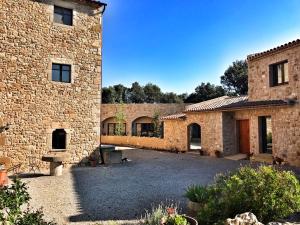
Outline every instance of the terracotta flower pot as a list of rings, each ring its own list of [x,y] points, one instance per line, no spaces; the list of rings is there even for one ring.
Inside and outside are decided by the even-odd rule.
[[[7,171],[5,170],[0,170],[0,187],[2,187],[8,184],[8,180]]]
[[[185,217],[187,221],[190,225],[198,225],[198,224],[197,220],[192,217],[191,217],[184,215],[183,214],[184,219]]]
[[[190,211],[196,213],[201,209],[202,206],[203,205],[197,202],[193,202],[189,200],[188,199],[188,203],[187,206]]]

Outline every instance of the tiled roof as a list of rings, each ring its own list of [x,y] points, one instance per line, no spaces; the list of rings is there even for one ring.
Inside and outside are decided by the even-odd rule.
[[[171,120],[180,119],[184,119],[186,116],[186,114],[180,113],[178,114],[174,114],[162,117],[161,116],[161,120]]]
[[[285,49],[299,45],[300,45],[300,39],[298,39],[287,43],[265,51],[258,53],[252,54],[247,57],[248,60],[251,60],[265,56],[269,54],[271,54],[277,51]]]
[[[192,112],[207,111],[211,111],[216,110],[224,106],[236,103],[244,102],[248,100],[248,96],[241,96],[235,97],[223,96],[217,98],[202,102],[196,104],[190,105],[186,107],[185,112]]]
[[[222,111],[225,110],[229,110],[242,109],[261,108],[269,107],[282,106],[286,106],[295,104],[296,103],[292,101],[290,102],[282,100],[265,100],[261,101],[248,101],[233,103],[222,107],[218,109]]]
[[[79,0],[79,1],[87,3],[89,3],[99,6],[105,5],[105,6],[108,4],[104,3],[103,3],[97,0]]]

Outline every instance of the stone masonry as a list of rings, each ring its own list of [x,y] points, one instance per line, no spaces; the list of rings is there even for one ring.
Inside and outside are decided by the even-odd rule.
[[[122,110],[124,112],[126,119],[125,124],[126,122],[126,133],[131,136],[132,130],[132,122],[140,118],[153,118],[154,114],[157,113],[161,116],[163,116],[180,112],[184,110],[186,104],[126,104],[122,105],[118,104],[102,104],[101,109],[101,115],[102,127],[105,131],[108,128],[106,127],[108,122],[115,122],[114,119],[115,115],[118,110]]]
[[[100,124],[100,119],[101,49],[101,14],[95,4],[89,4],[83,1],[38,0],[1,0],[0,9],[0,100],[0,125],[11,124],[8,130],[0,134],[0,155],[12,158],[14,163],[22,163],[24,167],[27,167],[30,155],[37,157],[40,166],[46,166],[40,160],[42,155],[67,153],[70,157],[68,163],[77,163],[90,154],[99,146]],[[51,63],[69,63],[72,67],[71,83],[51,82]],[[73,9],[73,27],[54,23],[53,18],[54,5]],[[52,132],[56,129],[64,129],[67,133],[67,148],[63,153],[52,150]]]

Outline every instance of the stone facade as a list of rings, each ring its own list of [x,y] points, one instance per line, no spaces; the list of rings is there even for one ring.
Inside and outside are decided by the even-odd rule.
[[[292,97],[297,97],[299,100],[300,94],[300,44],[297,45],[289,48],[283,49],[267,55],[261,57],[250,59],[248,61],[248,65],[249,75],[248,80],[249,92],[248,90],[249,100],[257,100],[284,99]],[[280,62],[285,61],[287,59],[288,63],[289,84],[270,87],[269,70],[269,65]]]
[[[186,104],[126,104],[122,105],[118,104],[102,104],[101,109],[102,134],[107,134],[107,124],[115,122],[116,111],[121,110],[125,114],[126,132],[127,136],[132,134],[132,123],[138,120],[141,122],[149,122],[156,112],[161,116],[172,114],[180,112],[184,110]]]
[[[14,163],[22,163],[26,168],[30,156],[37,157],[39,164],[46,166],[40,160],[43,154],[63,154],[52,149],[52,132],[56,129],[64,129],[67,133],[67,147],[65,151],[70,157],[68,163],[74,163],[78,162],[91,153],[99,146],[100,125],[101,67],[101,22],[102,16],[99,12],[99,7],[79,1],[47,0],[43,1],[31,0],[2,0],[0,6],[0,39],[1,43],[0,62],[0,125],[11,124],[10,129],[0,134],[0,154],[12,158]],[[51,80],[51,63],[67,63],[71,65],[71,83],[66,83],[55,82]],[[73,9],[73,26],[58,24],[53,22],[54,5]]]

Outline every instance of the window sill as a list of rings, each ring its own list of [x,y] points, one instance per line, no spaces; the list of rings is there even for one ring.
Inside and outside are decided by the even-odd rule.
[[[274,88],[288,85],[290,83],[288,82],[284,82],[286,83],[277,84],[269,87]]]
[[[74,29],[74,25],[68,25],[54,22],[51,24],[54,26],[61,27],[69,29]]]
[[[65,152],[68,150],[64,149],[51,149],[50,152],[53,153]]]
[[[51,82],[51,83],[59,85],[70,86],[74,83],[73,82],[67,83],[69,82],[63,82],[50,80]]]

